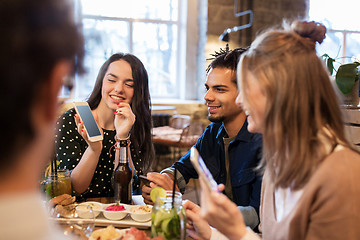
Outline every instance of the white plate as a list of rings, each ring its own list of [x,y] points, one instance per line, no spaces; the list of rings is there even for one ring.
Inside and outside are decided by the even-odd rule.
[[[151,226],[151,221],[144,222],[140,222],[134,221],[128,214],[124,219],[118,220],[109,220],[104,217],[101,213],[95,220],[95,226],[105,226],[112,225],[115,227],[122,227],[120,228],[129,227],[135,227],[139,229],[149,229]],[[72,221],[76,222],[80,220],[84,220],[85,219],[73,218],[69,219],[63,218],[51,218],[54,220],[60,223],[62,223]]]
[[[118,229],[114,229],[121,234],[119,235],[121,236],[112,239],[112,240],[116,240],[120,238],[122,236],[123,236],[128,229],[120,229],[122,230]],[[96,230],[91,234],[95,234],[94,233],[103,231],[107,228],[103,228],[101,229]],[[93,238],[92,235],[89,237],[89,240],[97,240]]]

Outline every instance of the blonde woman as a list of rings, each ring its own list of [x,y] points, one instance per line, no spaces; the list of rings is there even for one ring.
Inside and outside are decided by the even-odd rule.
[[[249,49],[240,59],[238,70],[238,82],[240,93],[236,101],[247,113],[249,122],[248,131],[263,133],[263,157],[260,165],[264,171],[260,211],[262,239],[357,239],[360,235],[360,174],[360,156],[350,145],[345,137],[339,102],[330,82],[328,73],[315,51],[316,42],[321,43],[325,37],[326,29],[323,25],[313,22],[294,21],[291,25],[279,30],[272,29],[258,36]],[[201,238],[258,239],[257,235],[245,227],[242,217],[234,204],[221,194],[208,192],[203,188],[202,212],[203,218],[194,217],[194,212],[200,212],[199,208],[191,203],[186,204],[189,220],[188,227],[194,235]],[[217,231],[211,231],[205,220],[223,234],[220,238]]]

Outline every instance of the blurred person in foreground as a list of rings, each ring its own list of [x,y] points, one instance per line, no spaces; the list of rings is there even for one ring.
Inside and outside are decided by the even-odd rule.
[[[238,94],[238,90],[236,82],[236,71],[239,58],[247,50],[243,48],[238,48],[231,50],[227,46],[224,50],[222,49],[214,54],[212,60],[207,69],[207,76],[205,84],[206,92],[204,98],[208,107],[208,119],[212,122],[205,130],[194,146],[199,152],[205,163],[217,182],[225,185],[224,193],[237,205],[243,214],[247,227],[256,228],[259,222],[258,210],[259,211],[262,175],[254,170],[261,160],[261,153],[262,139],[260,134],[250,133],[247,129],[248,125],[248,121],[245,113],[241,107],[236,105],[235,101]],[[170,191],[173,186],[174,171],[175,167],[177,171],[177,183],[180,190],[184,193],[186,185],[191,178],[199,178],[190,160],[190,150],[179,160],[169,168],[165,169],[160,173],[148,173],[147,177],[153,183],[149,183],[151,187],[160,186]],[[143,189],[143,195],[145,203],[151,203],[149,194],[152,189],[144,184]]]
[[[260,226],[263,239],[358,239],[360,235],[360,186],[360,157],[345,137],[344,124],[341,118],[340,104],[330,81],[329,74],[321,59],[317,56],[315,48],[316,42],[321,43],[325,37],[326,29],[323,25],[313,22],[294,21],[290,26],[285,24],[284,29],[271,29],[258,36],[249,49],[240,59],[238,71],[238,83],[240,91],[237,102],[247,113],[249,122],[248,129],[252,132],[259,132],[263,134],[263,158],[260,166],[264,171],[260,212],[261,220]],[[189,232],[197,238],[206,239],[260,239],[257,235],[245,227],[242,216],[234,204],[221,194],[206,190],[202,181],[202,209],[190,202],[184,203],[189,221],[188,224]],[[223,234],[222,236],[215,229],[211,230],[207,222]],[[202,217],[194,213],[201,213]]]
[[[2,115],[1,121],[0,170],[0,238],[15,240],[19,239],[34,240],[65,239],[63,233],[50,223],[40,192],[39,180],[42,173],[53,149],[54,126],[57,115],[58,94],[62,86],[63,79],[76,70],[81,69],[83,54],[83,39],[74,22],[71,2],[60,0],[1,0],[0,5],[0,50],[1,54],[0,73],[1,78],[0,100]]]

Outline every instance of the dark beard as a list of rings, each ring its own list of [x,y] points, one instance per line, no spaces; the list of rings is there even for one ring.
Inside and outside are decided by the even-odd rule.
[[[214,117],[210,116],[212,115],[208,115],[208,120],[215,123],[220,123],[224,121],[225,119],[225,117],[224,116]]]

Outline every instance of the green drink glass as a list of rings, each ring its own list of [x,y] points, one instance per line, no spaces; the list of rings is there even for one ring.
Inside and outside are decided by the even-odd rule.
[[[186,218],[184,210],[182,206],[182,197],[181,193],[177,192],[175,194],[174,203],[172,203],[172,191],[166,191],[167,195],[166,197],[158,197],[155,202],[154,206],[152,210],[152,218],[151,233],[152,237],[161,236],[167,240],[184,240],[186,236]]]
[[[45,181],[45,190],[48,197],[51,198],[61,195],[66,193],[67,194],[71,195],[72,191],[70,174],[69,170],[59,170],[55,173],[50,173],[47,177]]]

